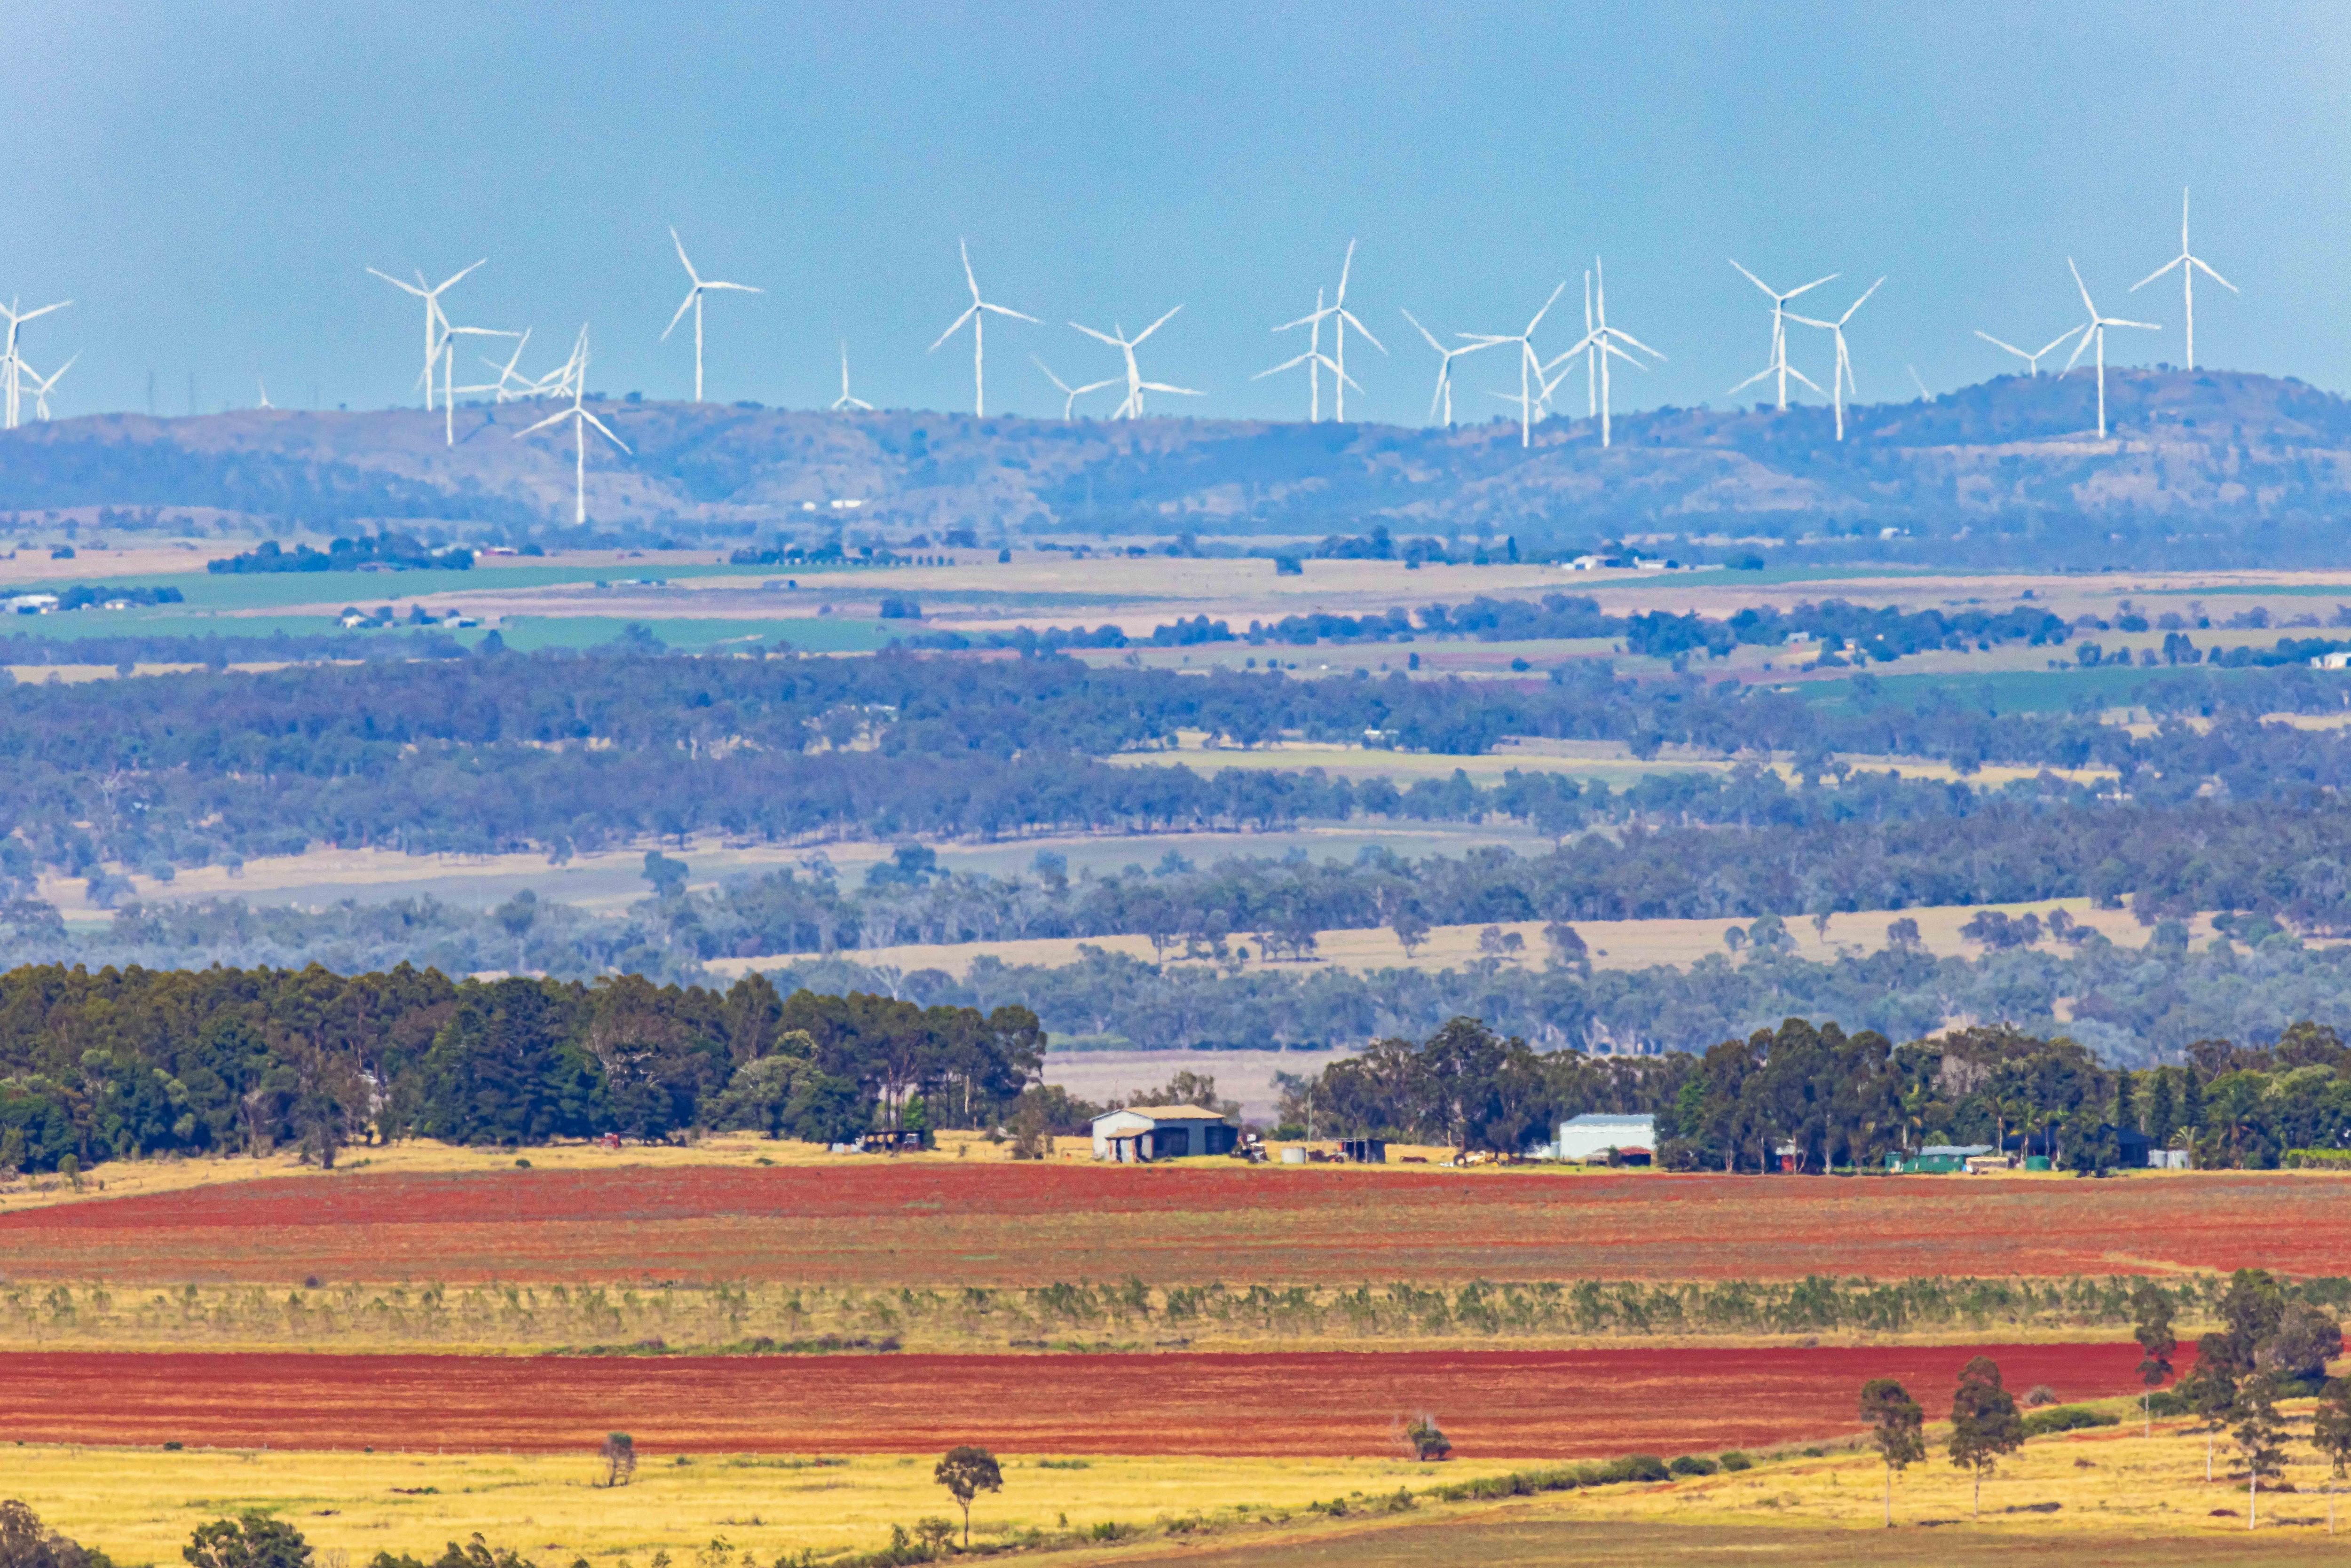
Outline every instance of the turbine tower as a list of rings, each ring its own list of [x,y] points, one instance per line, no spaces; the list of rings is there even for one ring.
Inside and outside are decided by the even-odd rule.
[[[1344,348],[1347,329],[1350,326],[1384,355],[1388,350],[1344,305],[1356,240],[1350,238],[1335,298],[1325,307],[1319,290],[1317,311],[1274,329],[1282,332],[1301,325],[1312,324],[1315,329],[1315,346],[1309,354],[1319,353],[1319,326],[1327,318],[1332,321],[1335,355],[1322,362],[1332,368],[1334,378],[1334,419],[1344,423],[1344,390],[1351,383],[1344,371]],[[1303,356],[1279,369],[1311,361]]]
[[[1790,313],[1788,319],[1807,326],[1830,331],[1834,335],[1835,350],[1832,396],[1835,411],[1836,439],[1841,443],[1844,438],[1844,401],[1848,391],[1855,389],[1844,327],[1885,281],[1882,276],[1834,321],[1828,321]]]
[[[1822,390],[1787,362],[1785,324],[1787,302],[1840,276],[1830,274],[1783,294],[1774,290],[1733,258],[1730,265],[1772,299],[1771,360],[1765,369],[1729,390],[1732,395],[1761,381],[1776,377],[1776,402],[1779,413],[1787,410],[1787,382],[1791,376],[1817,392]]]
[[[2193,277],[2199,268],[2214,281],[2233,292],[2241,292],[2203,261],[2192,254],[2189,242],[2189,190],[2183,186],[2181,251],[2176,257],[2132,287],[2134,292],[2178,267],[2182,273],[2185,318],[2185,369],[2191,371],[2195,369],[2193,330]]]
[[[684,249],[674,225],[670,230],[677,254],[690,278],[689,292],[663,334],[661,340],[665,341],[690,308],[693,311],[695,322],[695,402],[702,402],[704,393],[704,332],[703,297],[708,291],[733,291],[761,293],[762,288],[736,283],[701,278]]]
[[[1144,415],[1144,392],[1152,392],[1196,396],[1205,395],[1196,390],[1143,381],[1134,350],[1183,308],[1179,303],[1131,340],[1124,336],[1123,328],[1114,324],[1113,334],[1107,334],[1071,321],[1070,326],[1084,334],[1121,350],[1123,359],[1127,396],[1111,418],[1134,420]]]
[[[572,421],[575,434],[575,526],[585,525],[584,487],[584,437],[586,429],[591,425],[626,454],[630,449],[597,416],[584,409],[584,373],[587,359],[587,329],[584,324],[570,361],[564,369],[578,372],[571,377],[572,405],[516,434],[517,439],[567,420]]]
[[[21,328],[25,323],[72,305],[71,299],[23,311],[15,301],[0,308],[0,317],[5,317],[7,324],[5,350],[0,350],[0,400],[5,400],[5,428],[15,429],[21,422],[21,398],[23,382],[29,371],[21,355]]]
[[[863,411],[872,412],[872,405],[852,395],[850,389],[849,367],[844,339],[841,344],[841,395],[830,407],[832,412]]]
[[[1010,308],[984,301],[968,258],[967,242],[959,241],[959,248],[971,298],[971,304],[930,347],[929,352],[935,352],[968,321],[973,329],[975,358],[975,417],[984,417],[984,323],[986,316],[990,313],[1033,323],[1037,319]]]
[[[1617,346],[1620,342],[1664,362],[1667,357],[1622,330],[1609,326],[1605,316],[1604,275],[1600,259],[1595,256],[1595,271],[1597,285],[1596,294],[1587,293],[1587,334],[1553,364],[1561,363],[1581,352],[1586,360],[1588,385],[1596,366],[1598,405],[1604,449],[1612,444],[1609,358],[1613,355],[1637,368],[1647,368],[1633,354]],[[1555,382],[1545,385],[1547,393]]]
[[[1111,378],[1074,388],[1062,382],[1040,359],[1032,354],[1032,361],[1065,396],[1064,421],[1073,418],[1074,401],[1078,396],[1117,384],[1118,378]]]
[[[2068,263],[2089,316],[2066,368],[2069,372],[2085,350],[2095,342],[2097,384],[2097,434],[2101,441],[2106,437],[2104,343],[2105,329],[2111,326],[2159,330],[2158,325],[2100,316],[2073,260],[2070,256]]]
[[[1512,343],[1520,346],[1520,391],[1517,399],[1521,410],[1522,447],[1531,446],[1531,419],[1535,405],[1534,381],[1540,379],[1542,365],[1531,346],[1531,336],[1564,287],[1563,279],[1519,335],[1458,334],[1478,349]],[[1509,393],[1497,393],[1507,400]]]
[[[1975,330],[1976,336],[2027,362],[2030,375],[2038,378],[2038,361],[2051,354],[2059,347],[2084,329],[2078,326],[2066,330],[2037,351],[2029,352],[1980,329]]]
[[[456,337],[523,338],[528,334],[506,330],[449,325],[444,316],[443,320],[442,345],[440,353],[443,379],[443,404],[444,414],[444,440],[446,444],[454,446],[454,400],[456,390],[478,391],[478,388],[456,389],[454,385],[454,343]]]
[[[1429,410],[1429,418],[1437,418],[1441,404],[1444,422],[1448,429],[1454,425],[1452,396],[1453,389],[1451,364],[1455,359],[1495,345],[1490,342],[1479,342],[1448,349],[1405,308],[1399,311],[1440,355],[1440,367]]]
[[[425,394],[425,408],[428,413],[433,405],[432,378],[442,345],[441,329],[447,322],[439,304],[440,296],[472,271],[486,264],[485,257],[444,280],[438,287],[428,287],[421,269],[416,273],[417,282],[414,287],[369,266],[367,272],[424,301],[423,342],[424,354],[423,378]]]
[[[1252,377],[1252,381],[1265,379],[1302,364],[1308,368],[1310,382],[1310,423],[1319,423],[1319,398],[1321,371],[1330,368],[1343,390],[1346,382],[1343,371],[1334,361],[1320,350],[1320,334],[1322,319],[1332,312],[1324,307],[1324,291],[1319,288],[1316,311],[1310,317],[1302,318],[1274,329],[1280,333],[1300,325],[1311,324],[1310,347],[1308,350]]]

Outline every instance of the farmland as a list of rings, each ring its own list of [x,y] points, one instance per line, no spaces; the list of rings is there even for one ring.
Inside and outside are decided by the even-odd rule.
[[[310,1448],[375,1447],[580,1453],[622,1424],[649,1452],[891,1453],[942,1450],[979,1432],[1010,1452],[1379,1458],[1399,1454],[1401,1419],[1432,1412],[1465,1457],[1551,1458],[1734,1448],[1844,1435],[1854,1427],[1854,1389],[1876,1375],[1939,1390],[1978,1350],[1994,1356],[2017,1389],[2046,1384],[2065,1398],[2097,1398],[2136,1390],[2136,1344],[2094,1344],[1196,1355],[1183,1357],[883,1355],[622,1358],[0,1354],[0,1406],[24,1440]],[[1147,1391],[1138,1403],[1103,1391]]]
[[[2251,1265],[2304,1274],[2344,1272],[2351,1181],[2312,1173],[2155,1173],[2095,1183],[2061,1177],[1823,1179],[1403,1169],[1098,1167],[1077,1157],[1022,1166],[931,1156],[758,1167],[623,1165],[601,1168],[380,1175],[363,1171],[222,1183],[138,1197],[100,1197],[0,1215],[0,1271],[14,1280],[289,1283],[311,1275],[331,1281],[763,1281],[859,1287],[1029,1285],[1079,1280],[1290,1284],[1575,1279],[1773,1280],[1827,1273],[1886,1279],[2226,1270]]]

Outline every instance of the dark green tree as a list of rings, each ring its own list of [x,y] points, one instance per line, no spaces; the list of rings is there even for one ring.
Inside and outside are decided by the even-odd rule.
[[[986,1448],[967,1445],[949,1449],[935,1469],[935,1479],[948,1490],[963,1510],[965,1546],[969,1546],[970,1510],[974,1500],[980,1491],[999,1492],[1002,1486],[1001,1471],[996,1458]]]
[[[2003,1386],[1998,1366],[1990,1357],[1978,1355],[1963,1367],[1954,1396],[1947,1450],[1954,1466],[1970,1471],[1973,1481],[1972,1512],[1980,1514],[1981,1479],[1995,1470],[1999,1458],[2020,1448],[2025,1439],[2022,1420],[2012,1396]]]
[[[2248,1529],[2253,1528],[2257,1520],[2259,1483],[2264,1477],[2274,1477],[2283,1469],[2284,1428],[2275,1406],[2275,1387],[2272,1378],[2258,1374],[2242,1381],[2229,1416],[2232,1437],[2248,1469],[2249,1494]]]
[[[2313,1445],[2329,1460],[2334,1477],[2342,1479],[2351,1462],[2351,1379],[2333,1378],[2323,1387],[2313,1416]]]
[[[2134,1336],[2142,1348],[2143,1357],[2137,1369],[2147,1391],[2143,1396],[2144,1435],[2151,1437],[2151,1394],[2169,1379],[2175,1370],[2171,1359],[2179,1347],[2174,1328],[2174,1305],[2168,1293],[2151,1281],[2141,1281],[2133,1290]]]
[[[246,1511],[235,1519],[223,1518],[197,1527],[182,1555],[193,1568],[308,1568],[314,1552],[296,1526],[258,1511]]]
[[[517,977],[459,987],[454,1015],[436,1035],[420,1067],[420,1133],[462,1144],[538,1144],[559,1135],[587,1136],[601,1125],[601,1083],[597,1063],[580,1046],[584,1008],[569,990],[553,983]]]
[[[1899,1382],[1889,1377],[1868,1380],[1860,1390],[1859,1415],[1871,1427],[1870,1437],[1886,1465],[1885,1524],[1892,1528],[1892,1496],[1895,1473],[1927,1457],[1923,1438],[1923,1409]]]
[[[0,1568],[114,1568],[105,1553],[84,1547],[43,1524],[28,1505],[18,1500],[0,1500]]]

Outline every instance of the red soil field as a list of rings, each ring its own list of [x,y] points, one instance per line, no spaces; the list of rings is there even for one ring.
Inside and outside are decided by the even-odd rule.
[[[970,1165],[912,1157],[845,1166],[469,1173],[437,1176],[323,1175],[226,1183],[154,1197],[91,1200],[0,1215],[0,1275],[14,1278],[164,1281],[771,1281],[815,1284],[1023,1284],[1138,1277],[1150,1283],[1712,1278],[1786,1279],[1809,1274],[2037,1276],[2260,1266],[2296,1274],[2351,1273],[2351,1181],[2319,1173],[2148,1175],[2105,1181],[1479,1173]]]
[[[1464,1457],[1565,1458],[1711,1450],[1855,1431],[1857,1388],[1868,1377],[1895,1375],[1937,1416],[1970,1354],[1992,1354],[2016,1395],[2044,1383],[2068,1400],[2135,1392],[2139,1347],[2129,1343],[1979,1346],[1062,1356],[884,1356],[601,1359],[369,1355],[0,1354],[0,1425],[19,1440],[311,1448],[411,1448],[588,1452],[615,1426],[631,1430],[642,1451],[934,1452],[967,1441],[1014,1452],[1377,1456],[1395,1453],[1400,1417],[1434,1415]]]

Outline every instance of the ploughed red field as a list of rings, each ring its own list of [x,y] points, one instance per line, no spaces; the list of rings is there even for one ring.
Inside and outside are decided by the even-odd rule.
[[[2351,1181],[2323,1173],[2144,1175],[2103,1181],[1916,1176],[1893,1178],[983,1165],[921,1156],[817,1167],[675,1169],[628,1166],[618,1155],[611,1169],[414,1175],[333,1174],[227,1183],[153,1197],[92,1200],[0,1215],[0,1276],[45,1279],[288,1282],[314,1273],[330,1281],[773,1281],[813,1284],[1017,1285],[1136,1277],[1149,1283],[1525,1281],[1604,1277],[1660,1280],[2052,1275],[2261,1267],[2301,1274],[2351,1273]]]
[[[592,1358],[246,1354],[0,1354],[0,1405],[10,1437],[29,1441],[280,1448],[590,1450],[615,1427],[631,1430],[642,1452],[931,1452],[968,1441],[1011,1452],[1377,1456],[1395,1453],[1401,1421],[1419,1413],[1434,1416],[1464,1457],[1571,1458],[1718,1450],[1855,1431],[1858,1386],[1869,1377],[1896,1376],[1937,1416],[1970,1355],[1991,1354],[2017,1396],[2044,1383],[2067,1400],[2137,1391],[2139,1347],[2127,1343],[2019,1345],[1146,1355]]]

